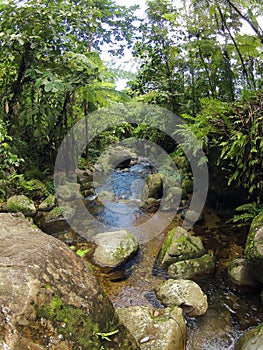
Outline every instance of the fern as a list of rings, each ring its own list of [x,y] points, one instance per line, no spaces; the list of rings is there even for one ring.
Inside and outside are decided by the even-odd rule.
[[[236,208],[235,211],[240,213],[235,215],[231,221],[234,223],[239,223],[235,226],[240,227],[246,225],[250,225],[253,220],[259,213],[263,211],[263,204],[258,204],[257,202],[253,202],[251,203],[247,203]]]

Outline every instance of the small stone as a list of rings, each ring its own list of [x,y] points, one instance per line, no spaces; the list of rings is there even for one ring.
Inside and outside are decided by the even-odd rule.
[[[118,231],[108,232],[97,234],[94,238],[94,242],[97,246],[94,253],[93,258],[94,263],[102,267],[107,267],[112,268],[117,267],[128,261],[132,256],[134,256],[138,249],[138,242],[136,237],[126,230],[122,230]]]
[[[156,297],[160,300],[162,304],[168,307],[177,306],[181,307],[184,311],[186,316],[191,317],[197,317],[202,315],[206,312],[208,307],[207,296],[203,292],[199,285],[194,282],[190,280],[177,280],[169,279],[160,285],[156,290]]]

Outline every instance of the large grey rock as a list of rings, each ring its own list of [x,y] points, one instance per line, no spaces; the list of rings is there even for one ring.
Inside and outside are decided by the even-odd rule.
[[[128,261],[132,256],[134,256],[138,249],[138,242],[136,237],[126,230],[121,230],[119,231],[107,232],[98,234],[94,237],[94,241],[97,246],[94,253],[93,258],[94,263],[102,267],[106,267],[113,268],[119,266],[124,263]]]
[[[202,315],[206,312],[208,307],[207,296],[203,292],[201,288],[195,282],[188,280],[177,280],[169,279],[156,288],[156,297],[160,300],[162,304],[168,307],[177,306],[181,307],[184,311],[186,316],[191,317],[197,317]]]
[[[97,350],[103,347],[108,348],[107,341],[102,339],[99,334],[118,330],[118,333],[111,336],[110,349],[138,349],[137,345],[126,328],[121,325],[112,305],[99,286],[95,278],[83,261],[63,243],[33,227],[22,215],[2,213],[0,218],[0,348],[7,350],[50,349],[71,350],[80,348],[84,350]]]
[[[155,309],[145,306],[132,306],[123,308],[117,309],[118,315],[124,324],[135,338],[140,347],[141,350],[181,350],[185,349],[186,335],[186,328],[185,321],[182,314],[182,309],[178,307],[167,308],[163,309]]]
[[[260,282],[263,283],[263,212],[259,213],[251,224],[249,233],[247,239],[245,249],[245,258],[249,261],[249,266],[252,276]]]
[[[243,258],[238,258],[234,260],[228,265],[228,274],[231,280],[235,285],[240,286],[246,287],[251,286],[249,287],[254,287],[258,286],[258,282],[253,278],[249,268],[249,261]]]
[[[24,214],[25,216],[32,217],[36,214],[36,209],[34,203],[31,199],[24,195],[15,195],[8,198],[7,203],[7,210],[10,212],[20,212]]]
[[[216,266],[215,265],[215,260],[213,256],[214,255],[206,254],[201,257],[187,260],[180,261],[172,264],[168,267],[168,273],[170,277],[175,278],[191,279],[196,280],[194,279],[199,279],[213,275],[215,271]]]
[[[176,227],[169,231],[165,239],[158,258],[158,262],[161,267],[165,268],[172,264],[179,261],[191,259],[200,257],[206,253],[206,251],[200,238],[196,236],[193,236],[187,231],[181,227]]]
[[[256,327],[245,332],[241,338],[240,338],[235,347],[235,350],[263,350],[263,323],[262,323]]]

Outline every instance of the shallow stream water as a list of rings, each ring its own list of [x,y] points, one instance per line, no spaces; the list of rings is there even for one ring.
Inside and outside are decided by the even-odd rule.
[[[219,217],[215,211],[205,207],[203,224],[195,227],[197,234],[203,237],[204,244],[209,251],[213,251],[217,259],[218,268],[215,277],[197,282],[208,296],[209,308],[206,314],[200,318],[187,320],[187,350],[227,350],[234,349],[235,343],[245,330],[263,321],[263,310],[258,293],[243,295],[233,288],[227,279],[226,272],[227,262],[241,254],[245,240],[244,233],[232,232],[232,227]],[[103,287],[116,307],[120,307],[132,305],[152,305],[156,307],[162,307],[156,298],[154,292],[154,288],[167,278],[166,272],[157,267],[156,259],[166,233],[171,227],[180,224],[180,215],[172,213],[158,213],[166,218],[170,215],[171,223],[165,230],[153,239],[141,244],[138,255],[122,269],[105,275],[97,271],[97,275]],[[114,201],[108,201],[106,207],[100,214],[101,221],[114,223],[118,228],[126,228],[132,231],[135,226],[148,219],[150,215],[141,211],[139,207],[143,182],[146,175],[151,171],[146,162],[124,170],[116,169],[98,191],[108,191],[114,193]]]
[[[157,308],[163,307],[155,297],[154,289],[163,281],[168,278],[166,272],[157,266],[156,260],[166,234],[172,227],[180,225],[182,220],[179,214],[172,212],[159,212],[155,223],[154,218],[156,214],[146,213],[140,209],[143,182],[148,173],[152,173],[152,169],[147,162],[142,162],[127,169],[115,169],[101,186],[97,187],[94,195],[86,199],[86,205],[90,212],[105,225],[105,230],[125,228],[136,234],[140,243],[139,251],[136,257],[120,269],[104,275],[99,269],[95,269],[96,275],[115,307],[121,307],[133,305],[151,305]],[[215,277],[205,280],[197,281],[208,297],[209,307],[205,315],[195,319],[187,319],[187,350],[233,350],[237,340],[245,330],[263,321],[263,310],[258,292],[253,294],[242,294],[231,285],[227,278],[226,269],[227,263],[236,257],[241,256],[247,233],[235,229],[219,216],[217,212],[209,207],[205,207],[203,215],[203,221],[193,228],[194,233],[201,237],[205,246],[209,252],[213,252],[217,260],[217,271]],[[156,227],[162,219],[170,224],[157,235],[151,236]],[[145,239],[138,234],[142,224],[152,219],[151,225],[145,226],[143,234]],[[104,193],[103,204],[97,205],[98,198]]]

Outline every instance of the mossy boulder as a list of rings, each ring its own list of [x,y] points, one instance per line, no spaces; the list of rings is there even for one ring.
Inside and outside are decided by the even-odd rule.
[[[238,341],[235,347],[235,350],[259,350],[263,349],[263,323],[260,324],[260,325],[245,332],[242,336]]]
[[[136,253],[138,249],[138,242],[136,237],[126,230],[122,230],[118,231],[108,232],[98,234],[94,237],[94,241],[97,246],[94,253],[93,258],[94,263],[106,269],[110,269],[115,268],[121,265],[126,262],[133,257]]]
[[[244,291],[248,288],[253,287],[257,287],[259,284],[253,277],[250,271],[248,259],[247,261],[245,258],[237,258],[230,262],[228,266],[228,275],[233,284],[239,287]]]
[[[65,201],[70,201],[76,198],[79,198],[80,196],[80,184],[72,182],[68,182],[65,184],[61,185],[57,187],[56,191],[56,195],[61,199]]]
[[[56,198],[55,196],[50,194],[50,195],[43,200],[40,204],[38,208],[39,211],[49,211],[53,209],[56,205]]]
[[[250,271],[253,277],[260,282],[263,283],[263,211],[256,216],[251,225],[249,233],[247,239],[245,249],[245,257],[248,261]]]
[[[165,239],[158,258],[158,263],[161,267],[166,268],[170,265],[176,262],[200,257],[206,253],[206,251],[200,238],[196,236],[193,236],[187,231],[181,227],[176,227],[169,231]]]
[[[31,199],[24,195],[15,195],[8,198],[6,207],[8,212],[20,212],[24,214],[25,216],[32,217],[36,214],[36,208],[33,201]]]
[[[162,304],[168,307],[178,306],[182,308],[184,312],[187,317],[197,317],[203,315],[207,310],[208,306],[207,297],[197,283],[190,280],[179,279],[179,280],[168,279],[168,280],[164,282],[155,290],[157,298],[161,301]]]
[[[181,350],[185,349],[186,331],[186,324],[182,313],[182,309],[178,307],[167,308],[163,309],[153,309],[152,307],[142,306],[131,306],[129,307],[117,309],[117,312],[121,320],[135,338],[140,347],[141,350]]]
[[[1,242],[0,251],[0,315],[0,348],[12,350],[41,349],[59,349],[67,350],[80,349],[84,350],[113,349],[121,350],[126,349],[135,350],[139,349],[134,339],[120,321],[110,301],[106,296],[88,267],[81,258],[68,248],[65,244],[34,227],[21,215],[2,213],[0,217],[0,238]],[[106,334],[111,341],[105,338]]]
[[[147,176],[144,187],[143,186],[142,196],[142,200],[146,200],[149,198],[153,198],[158,199],[162,197],[163,191],[163,186],[162,175],[159,173],[155,174],[152,174]]]
[[[214,256],[210,254],[206,254],[198,258],[190,259],[181,261],[171,264],[168,268],[168,275],[173,278],[191,279],[194,280],[205,278],[211,276],[215,273],[215,268],[216,268]]]
[[[20,186],[22,190],[23,193],[30,198],[35,200],[38,199],[45,198],[48,192],[46,187],[40,180],[34,179],[32,179],[28,181],[21,181]]]

